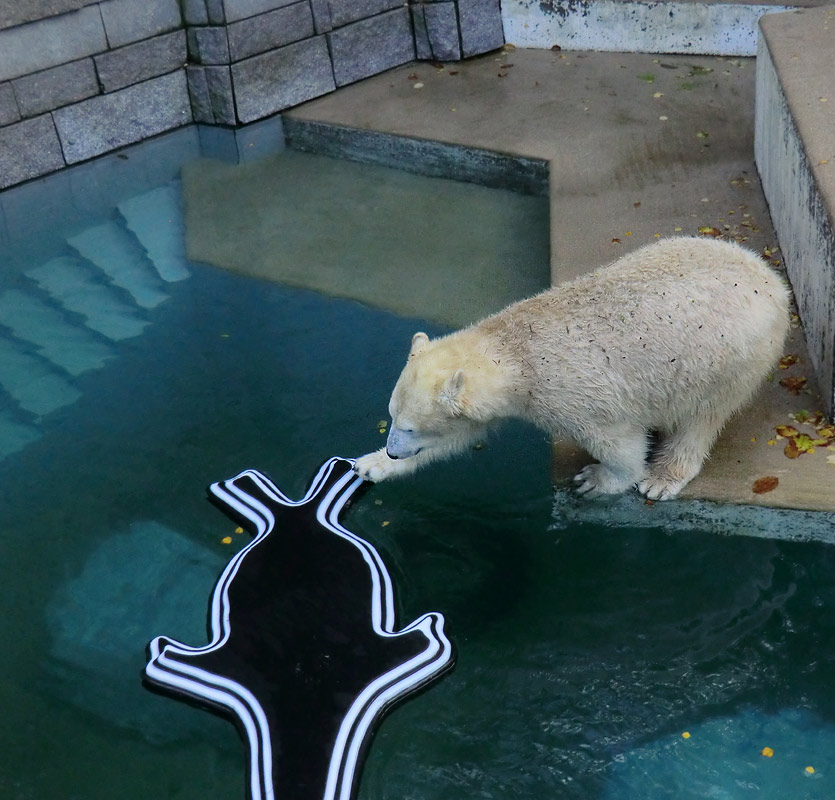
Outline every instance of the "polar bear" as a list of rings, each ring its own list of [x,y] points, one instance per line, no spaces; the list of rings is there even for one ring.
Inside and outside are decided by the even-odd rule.
[[[789,292],[780,277],[756,254],[734,243],[702,238],[679,237],[659,241],[632,252],[604,268],[521,301],[465,329],[431,341],[424,332],[414,334],[408,360],[394,388],[389,407],[392,422],[385,448],[358,458],[354,470],[366,480],[379,481],[411,472],[424,465],[464,450],[477,441],[491,424],[511,416],[529,421],[555,438],[575,441],[599,462],[585,467],[575,478],[580,493],[590,497],[621,493],[635,486],[650,499],[670,500],[697,475],[715,439],[730,416],[748,402],[780,356],[789,325]],[[658,436],[656,446],[649,448],[652,433]]]

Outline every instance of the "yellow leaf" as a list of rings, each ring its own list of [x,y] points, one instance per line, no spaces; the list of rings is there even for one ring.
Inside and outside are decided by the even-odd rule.
[[[785,438],[792,438],[799,435],[799,431],[792,426],[780,425],[775,428],[777,434]]]
[[[231,544],[232,540],[232,537],[228,536],[226,536],[221,540],[223,544]]]
[[[761,755],[769,758],[773,757],[774,753],[773,749],[769,747],[764,747],[761,751]]]
[[[698,232],[703,235],[711,236],[715,238],[721,236],[721,231],[715,227],[709,226],[702,226],[698,228]]]

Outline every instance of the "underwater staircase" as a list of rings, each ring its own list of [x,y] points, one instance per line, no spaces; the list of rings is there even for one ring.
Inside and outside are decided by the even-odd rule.
[[[120,203],[114,219],[88,228],[67,238],[65,251],[25,272],[22,280],[13,287],[0,291],[0,440],[0,461],[42,437],[46,416],[76,402],[82,395],[74,380],[80,375],[104,368],[119,356],[118,342],[141,335],[151,323],[147,313],[170,298],[165,285],[187,279],[190,275],[185,254],[185,233],[179,181],[152,190]]]

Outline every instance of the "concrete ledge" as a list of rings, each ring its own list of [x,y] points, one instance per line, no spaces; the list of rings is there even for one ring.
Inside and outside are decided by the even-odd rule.
[[[308,121],[291,116],[284,116],[284,133],[287,146],[292,149],[394,168],[423,175],[469,182],[493,188],[501,188],[539,196],[548,196],[548,163],[542,160],[469,147],[329,124]]]
[[[687,53],[738,56],[750,56],[756,53],[758,35],[757,26],[760,17],[767,13],[784,11],[801,3],[773,4],[698,2],[642,2],[638,0],[543,0],[537,3],[526,0],[502,0],[502,16],[506,41],[519,47],[548,49],[554,46],[569,50],[669,53]]]
[[[807,338],[809,353],[830,419],[835,416],[835,7],[823,7],[762,19],[762,36],[757,62],[755,133],[755,158]]]

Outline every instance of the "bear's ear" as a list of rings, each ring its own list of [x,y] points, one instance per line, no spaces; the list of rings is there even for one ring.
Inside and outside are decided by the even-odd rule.
[[[411,357],[416,355],[424,349],[429,342],[429,338],[427,334],[423,332],[418,332],[413,335],[411,345],[409,356]]]
[[[464,397],[464,392],[466,380],[463,370],[458,369],[446,382],[441,389],[439,399],[442,405],[454,416],[461,416],[464,412],[465,408]]]

